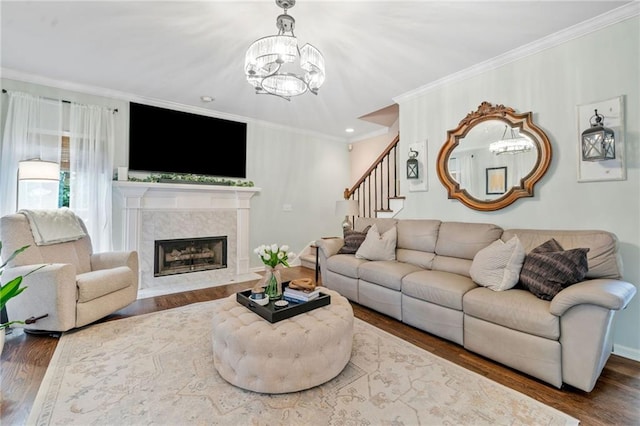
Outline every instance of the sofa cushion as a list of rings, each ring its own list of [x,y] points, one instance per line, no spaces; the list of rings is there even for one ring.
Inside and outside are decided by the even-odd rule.
[[[513,287],[518,283],[521,269],[525,258],[525,251],[517,236],[515,236],[505,243],[501,240],[497,240],[478,252],[474,258],[470,270],[470,277],[478,284],[496,291],[501,291],[509,289]]]
[[[344,245],[339,249],[338,254],[355,254],[365,239],[370,226],[367,226],[362,232],[353,230],[348,230],[344,231]]]
[[[587,252],[590,248],[578,248],[564,251],[558,242],[552,239],[531,251],[526,257],[520,275],[521,284],[539,298],[546,300],[550,300],[564,288],[583,280],[588,272]],[[557,251],[558,247],[562,251]]]
[[[618,240],[615,234],[599,230],[544,230],[522,229],[512,229],[504,231],[502,238],[505,242],[516,234],[527,252],[552,238],[562,245],[565,249],[582,248],[589,248],[588,257],[588,270],[586,278],[604,278],[621,279],[623,273],[621,256],[618,250]]]
[[[326,259],[326,266],[328,270],[352,278],[359,278],[358,271],[359,266],[368,261],[364,259],[357,259],[354,255],[344,254],[337,254]]]
[[[433,261],[431,269],[461,274],[469,277],[469,270],[473,259],[478,251],[500,238],[503,229],[495,225],[482,223],[442,222],[439,229],[438,239],[436,245],[436,256]]]
[[[564,250],[562,246],[553,237],[540,245],[531,250],[531,253],[544,253],[560,251]]]
[[[356,217],[354,227],[355,230],[363,231],[366,227],[376,225],[380,233],[383,233],[389,229],[395,226],[399,221],[398,219],[390,218],[360,217]]]
[[[440,225],[441,221],[437,220],[417,219],[404,219],[397,222],[397,248],[432,253],[434,253]]]
[[[356,258],[372,260],[395,260],[396,256],[395,252],[396,248],[397,231],[395,225],[383,233],[379,233],[376,223],[370,228],[364,241],[356,252],[355,254]]]
[[[402,280],[402,294],[408,296],[445,307],[461,311],[463,307],[463,298],[464,294],[472,289],[477,288],[477,285],[468,277],[453,273],[429,270],[424,270],[411,273],[405,276]]]
[[[370,261],[360,265],[358,273],[360,279],[368,282],[399,291],[401,290],[402,278],[410,273],[421,270],[418,266],[412,264],[394,261]]]
[[[472,260],[477,252],[502,236],[502,228],[492,224],[456,222],[442,222],[439,228],[439,232],[435,251],[438,256],[447,256]]]
[[[417,250],[413,250],[397,248],[396,251],[396,259],[401,262],[410,263],[418,266],[423,269],[432,269],[433,261],[435,257],[435,254],[431,252],[425,252]]]
[[[463,301],[464,313],[483,320],[515,330],[549,339],[558,340],[560,336],[560,319],[549,312],[549,302],[540,299],[525,289],[513,289],[506,291],[496,292],[482,286],[465,293]]]

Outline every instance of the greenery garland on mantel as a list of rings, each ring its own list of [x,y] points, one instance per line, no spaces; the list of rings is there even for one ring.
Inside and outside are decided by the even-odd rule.
[[[212,177],[203,175],[187,174],[164,173],[162,174],[152,174],[144,178],[138,178],[127,175],[127,181],[138,182],[167,183],[199,184],[233,186],[246,187],[253,187],[254,183],[251,181],[236,180]]]

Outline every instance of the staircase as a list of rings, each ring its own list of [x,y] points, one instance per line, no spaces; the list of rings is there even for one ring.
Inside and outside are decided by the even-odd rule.
[[[343,198],[357,200],[359,204],[359,217],[365,217],[392,218],[403,208],[405,197],[398,194],[399,188],[399,159],[398,146],[400,138],[398,134],[351,189],[346,187]]]
[[[302,267],[305,267],[311,269],[315,269],[316,261],[316,256],[317,248],[314,244],[309,244],[299,255],[300,263]]]
[[[359,204],[359,217],[393,218],[404,206],[404,196],[399,196],[399,161],[398,146],[400,138],[398,134],[351,189],[346,188],[344,192],[344,199],[350,199],[357,200]],[[311,242],[300,252],[299,257],[301,266],[316,270],[316,255],[317,247]],[[351,217],[352,223],[355,218]]]
[[[315,271],[316,275],[315,276],[317,282],[318,272],[316,266],[317,252],[318,248],[315,245],[315,241],[312,241],[299,253],[298,258],[300,262],[300,266],[310,269]]]

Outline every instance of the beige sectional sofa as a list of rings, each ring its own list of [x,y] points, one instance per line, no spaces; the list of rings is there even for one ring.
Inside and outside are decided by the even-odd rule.
[[[344,244],[343,238],[317,240],[323,285],[338,292],[352,301],[371,308],[405,323],[458,344],[471,351],[523,372],[559,388],[564,384],[589,392],[593,389],[612,350],[611,326],[615,312],[625,308],[636,292],[636,286],[622,280],[622,268],[616,235],[605,231],[577,230],[572,231],[517,229],[504,230],[494,224],[452,222],[424,219],[383,219],[357,218],[355,230],[361,231],[374,223],[380,234],[395,232],[395,260],[370,260],[351,254],[337,254]],[[582,281],[564,288],[550,300],[544,300],[518,284],[511,289],[499,291],[476,284],[469,274],[476,254],[498,240],[510,241],[515,235],[526,253],[554,238],[564,249],[587,248],[588,272]]]

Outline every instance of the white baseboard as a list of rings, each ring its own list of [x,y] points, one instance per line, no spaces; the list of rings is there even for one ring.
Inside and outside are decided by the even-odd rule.
[[[640,362],[640,350],[620,345],[614,345],[613,350],[613,354]]]

